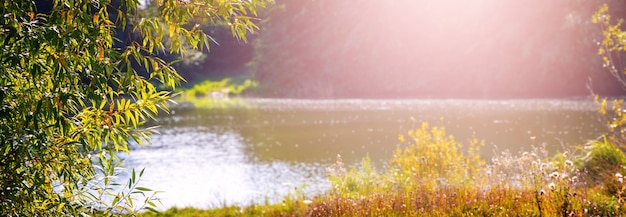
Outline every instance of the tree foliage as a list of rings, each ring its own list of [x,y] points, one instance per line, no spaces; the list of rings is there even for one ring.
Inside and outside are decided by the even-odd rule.
[[[180,55],[164,52],[157,55],[167,61],[180,59],[181,61],[173,66],[181,76],[183,76],[187,82],[182,84],[183,87],[190,87],[207,79],[221,79],[225,77],[234,77],[241,76],[246,72],[245,68],[245,64],[251,60],[252,54],[252,45],[232,36],[231,30],[227,23],[221,22],[215,23],[207,20],[197,22],[197,28],[209,34],[212,37],[210,50],[206,49],[202,50],[191,50],[182,59]],[[142,12],[150,11],[157,7],[151,5],[144,9],[139,10]],[[251,34],[247,36],[247,40],[253,40],[259,34]]]
[[[614,78],[620,83],[622,87],[626,88],[626,31],[622,29],[623,18],[614,19],[609,12],[609,6],[604,3],[592,17],[592,22],[600,26],[602,33],[600,40],[598,40],[598,53],[602,58],[602,66],[607,69]],[[609,100],[606,98],[601,98],[596,94],[596,100],[600,105],[600,111],[604,116],[604,120],[609,131],[609,137],[613,143],[620,146],[626,152],[626,112],[624,109],[624,99],[619,99]]]
[[[255,22],[258,10],[272,0],[241,1],[237,0],[157,0],[152,3],[159,7],[153,16],[139,16],[139,2],[132,0],[44,0],[38,1],[19,0],[0,2],[0,93],[0,205],[0,216],[73,215],[99,213],[134,212],[139,206],[133,205],[131,194],[140,194],[151,189],[136,186],[135,170],[127,187],[132,190],[117,194],[111,193],[109,178],[115,175],[120,161],[114,156],[117,151],[128,151],[129,139],[144,145],[153,129],[140,127],[146,120],[154,117],[161,109],[166,111],[171,92],[158,89],[156,85],[163,85],[171,89],[175,88],[183,78],[173,69],[172,64],[156,56],[157,52],[164,51],[185,56],[188,48],[200,49],[209,47],[210,37],[194,24],[202,19],[228,23],[233,36],[247,42],[246,34],[258,30]],[[139,35],[139,40],[118,37],[120,32],[133,32]],[[102,203],[102,195],[111,194],[113,201],[108,205]],[[99,170],[103,177],[98,181],[93,179]],[[140,69],[150,73],[142,77]],[[95,182],[107,187],[94,187]],[[147,201],[147,208],[155,205]]]

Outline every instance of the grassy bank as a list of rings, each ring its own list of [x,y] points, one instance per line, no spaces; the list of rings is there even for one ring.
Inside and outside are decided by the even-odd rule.
[[[226,78],[219,80],[205,80],[194,85],[188,88],[183,88],[173,100],[177,103],[168,105],[170,108],[175,109],[189,107],[208,109],[219,108],[242,107],[246,107],[248,106],[240,97],[248,91],[254,89],[258,86],[258,82],[242,77],[235,78]]]
[[[521,153],[500,152],[492,159],[484,160],[477,154],[483,143],[475,138],[463,144],[446,134],[445,129],[423,124],[420,128],[399,136],[400,144],[385,168],[375,169],[366,157],[358,167],[345,168],[339,155],[336,163],[328,169],[333,188],[325,194],[311,197],[296,193],[284,199],[283,203],[258,205],[243,207],[232,206],[208,210],[172,208],[159,214],[146,213],[142,216],[621,216],[626,214],[624,199],[626,187],[622,177],[626,156],[615,146],[606,140],[594,141],[586,146],[551,155],[540,146]]]

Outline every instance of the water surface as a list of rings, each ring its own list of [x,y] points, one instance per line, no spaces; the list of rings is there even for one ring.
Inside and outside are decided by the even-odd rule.
[[[593,102],[578,100],[302,100],[248,99],[233,106],[221,108],[180,108],[159,119],[160,133],[151,137],[152,144],[143,148],[137,148],[127,157],[126,164],[136,168],[146,167],[145,178],[146,184],[152,188],[166,191],[160,195],[166,209],[171,206],[207,208],[234,204],[245,205],[251,203],[277,202],[288,193],[304,186],[304,192],[310,195],[329,189],[325,168],[334,163],[336,155],[340,154],[347,165],[354,165],[367,155],[380,165],[391,157],[398,144],[398,135],[420,126],[423,120],[434,126],[445,126],[447,131],[462,143],[473,137],[486,140],[480,155],[487,159],[499,152],[508,149],[514,152],[529,150],[532,145],[545,145],[552,154],[567,147],[582,144],[601,135],[603,128]]]

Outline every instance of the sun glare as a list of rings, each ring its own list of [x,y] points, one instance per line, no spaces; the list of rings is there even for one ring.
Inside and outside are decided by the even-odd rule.
[[[460,1],[417,1],[400,0],[396,1],[328,1],[318,7],[309,7],[294,16],[292,30],[294,34],[309,32],[304,36],[291,38],[298,41],[290,48],[294,53],[291,58],[304,60],[305,65],[301,71],[321,76],[320,81],[334,84],[336,88],[346,92],[359,92],[366,95],[375,95],[375,91],[384,92],[386,96],[420,96],[429,97],[448,96],[471,97],[492,97],[559,96],[565,94],[585,94],[589,67],[583,68],[571,61],[585,62],[594,60],[583,55],[596,52],[592,48],[572,45],[588,42],[592,39],[581,39],[577,32],[581,25],[572,25],[573,22],[581,22],[587,15],[574,11],[570,7],[559,2],[545,1],[488,1],[482,0]],[[359,79],[346,79],[350,75],[358,75]],[[312,31],[314,25],[323,25]]]

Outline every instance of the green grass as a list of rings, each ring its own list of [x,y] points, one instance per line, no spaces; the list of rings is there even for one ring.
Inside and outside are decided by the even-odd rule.
[[[192,87],[188,89],[184,89],[181,94],[185,97],[211,97],[211,93],[217,93],[224,94],[225,97],[232,96],[237,96],[241,94],[245,91],[249,90],[258,86],[258,82],[250,80],[245,80],[240,82],[236,82],[230,78],[226,78],[219,81],[206,80],[200,83],[196,84]]]
[[[482,143],[474,138],[464,145],[445,133],[445,129],[424,124],[419,128],[399,137],[401,143],[386,166],[377,170],[372,165],[369,159],[365,158],[359,167],[345,168],[339,155],[336,163],[328,169],[332,185],[331,191],[307,200],[302,194],[291,195],[278,204],[253,205],[246,207],[231,206],[206,210],[190,208],[173,208],[158,214],[146,213],[142,216],[621,216],[626,215],[624,200],[626,186],[623,182],[624,165],[626,157],[618,148],[607,140],[594,141],[587,146],[549,156],[543,147],[534,147],[531,151],[515,154],[503,152],[486,162],[477,155]]]
[[[234,78],[236,79],[226,78],[218,81],[206,80],[196,84],[190,88],[182,90],[174,100],[178,103],[190,103],[196,108],[210,109],[219,108],[224,108],[241,107],[246,108],[251,106],[239,97],[241,95],[245,92],[255,88],[258,86],[258,82],[251,80],[242,80],[242,78]]]

